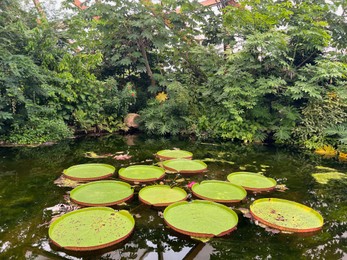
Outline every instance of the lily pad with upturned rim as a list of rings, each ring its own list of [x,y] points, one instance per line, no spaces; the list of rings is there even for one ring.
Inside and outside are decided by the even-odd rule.
[[[148,186],[140,190],[138,195],[141,202],[148,205],[152,205],[158,207],[167,206],[173,203],[186,200],[187,196],[187,195],[186,191],[181,188],[177,187],[175,187],[171,188],[170,186],[166,185],[151,185],[153,186]]]
[[[276,180],[264,176],[260,174],[249,172],[235,172],[230,174],[227,177],[228,181],[234,184],[242,186],[243,188],[247,190],[256,192],[269,191],[274,190],[277,184]]]
[[[238,222],[238,216],[233,210],[221,204],[209,201],[196,200],[189,202],[184,201],[172,204],[165,209],[163,214],[166,224],[174,230],[180,233],[194,237],[209,238],[216,236],[218,237],[226,235],[235,230]]]
[[[282,199],[272,198],[265,198],[254,201],[250,207],[250,211],[253,218],[266,225],[270,227],[278,229],[283,231],[294,232],[312,232],[317,231],[321,229],[324,223],[323,218],[319,213],[311,208],[299,203],[292,201]]]
[[[239,202],[244,199],[247,195],[246,190],[242,187],[228,182],[213,180],[206,181],[202,181],[199,185],[199,183],[195,183],[192,187],[192,193],[198,198],[212,201],[222,203],[230,203]]]
[[[114,173],[116,168],[111,165],[107,164],[91,163],[93,164],[81,164],[72,166],[67,169],[64,170],[63,173],[65,177],[73,180],[80,181],[91,181],[105,179],[111,177]]]
[[[134,182],[149,182],[159,180],[164,178],[165,174],[165,170],[160,167],[149,165],[133,165],[135,166],[130,166],[126,168],[121,168],[118,173],[120,178],[127,181]]]
[[[162,163],[163,167],[167,170],[176,172],[182,174],[198,174],[207,171],[207,165],[203,162],[199,160],[178,159],[173,159],[171,160],[163,161]]]
[[[182,159],[192,159],[193,155],[191,152],[183,150],[161,150],[156,153],[156,155],[159,159],[163,160],[178,159],[178,158]]]
[[[85,206],[109,206],[119,204],[128,200],[132,198],[134,191],[129,184],[124,182],[118,181],[109,180],[107,181],[96,181],[81,185],[73,189],[70,193],[70,197],[72,201],[78,204]]]
[[[55,245],[66,250],[79,251],[87,251],[101,249],[117,244],[127,238],[133,231],[135,224],[135,220],[128,211],[122,210],[118,212],[108,207],[91,207],[70,212],[60,217],[51,224],[49,230],[49,237],[54,245]]]

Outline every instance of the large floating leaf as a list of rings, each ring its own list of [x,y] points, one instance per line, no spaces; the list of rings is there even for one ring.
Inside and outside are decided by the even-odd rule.
[[[164,178],[165,174],[165,170],[161,168],[156,166],[146,165],[133,165],[135,166],[130,166],[126,168],[121,168],[119,171],[119,177],[124,180],[132,182],[149,182],[158,180]]]
[[[134,228],[135,222],[133,218],[128,211],[122,210],[117,212],[111,208],[105,207],[93,207],[91,208],[85,208],[70,212],[60,217],[52,223],[49,229],[49,237],[56,246],[69,250],[78,251],[86,251],[104,248],[120,242],[128,237],[132,232]]]
[[[238,221],[238,216],[233,210],[221,204],[213,202],[207,201],[196,200],[191,202],[179,202],[169,205],[164,211],[164,219],[167,225],[176,231],[180,233],[195,237],[207,237],[222,236],[230,233],[236,228]]]
[[[91,182],[77,187],[70,192],[70,196],[72,201],[78,204],[86,206],[109,206],[119,204],[132,198],[134,192],[130,185],[124,182],[116,181],[108,180],[110,181],[101,181]]]
[[[186,200],[187,196],[187,195],[186,191],[182,189],[177,187],[171,188],[170,186],[166,185],[154,185],[152,186],[148,186],[144,188],[141,189],[138,196],[141,201],[146,204],[156,206],[167,206],[175,202]]]
[[[198,160],[178,159],[174,159],[170,160],[167,160],[162,163],[163,167],[167,170],[172,171],[183,174],[197,174],[205,172],[207,169],[207,165],[203,162]]]
[[[191,152],[183,150],[161,150],[156,153],[156,155],[159,159],[163,160],[176,159],[181,158],[188,159],[192,159],[193,154]]]
[[[259,192],[264,191],[268,191],[273,190],[276,186],[277,182],[274,179],[263,176],[263,175],[250,172],[235,172],[228,175],[227,178],[231,183],[242,186],[243,188],[247,190]]]
[[[324,172],[322,173],[313,173],[312,175],[317,182],[322,184],[326,184],[330,181],[328,180],[337,180],[347,178],[347,175],[343,173],[337,172]]]
[[[238,202],[244,199],[248,195],[245,189],[238,185],[233,184],[229,182],[218,181],[214,180],[210,180],[208,181],[203,181],[199,184],[197,183],[192,186],[192,191],[195,196],[199,198],[213,201],[223,203],[227,203]]]
[[[323,217],[316,211],[311,208],[299,203],[287,200],[274,198],[265,198],[263,199],[259,199],[253,202],[253,203],[250,207],[250,211],[253,217],[260,222],[266,225],[280,230],[292,232],[311,232],[319,230],[323,225]]]
[[[70,179],[78,181],[89,181],[96,180],[105,179],[113,175],[115,169],[116,168],[111,165],[105,164],[94,163],[90,164],[85,164],[75,165],[68,168],[63,171],[64,176]]]

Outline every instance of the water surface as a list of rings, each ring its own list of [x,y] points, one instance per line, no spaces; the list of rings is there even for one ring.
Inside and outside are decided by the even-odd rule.
[[[48,223],[52,215],[44,209],[64,202],[64,197],[70,189],[58,187],[53,183],[61,174],[63,170],[75,164],[96,162],[112,164],[117,169],[133,164],[152,164],[156,162],[153,155],[157,150],[179,148],[193,152],[195,159],[211,158],[235,162],[233,164],[218,162],[208,163],[208,172],[201,176],[187,178],[182,182],[173,182],[183,177],[174,175],[167,176],[166,182],[184,187],[188,182],[210,179],[225,180],[229,173],[246,169],[255,172],[263,171],[266,176],[275,178],[280,184],[284,184],[290,189],[283,193],[277,191],[261,194],[248,194],[246,202],[235,206],[247,208],[255,198],[272,197],[293,200],[311,207],[320,212],[325,220],[322,230],[313,235],[306,236],[294,234],[274,234],[266,231],[241,215],[237,230],[226,236],[212,239],[205,244],[173,232],[166,227],[160,215],[160,211],[140,204],[137,198],[121,208],[129,210],[135,217],[136,224],[135,231],[128,240],[106,252],[100,252],[96,255],[90,256],[102,259],[314,259],[347,259],[347,180],[331,181],[326,185],[316,183],[311,174],[318,171],[315,167],[321,165],[334,168],[343,173],[347,173],[347,163],[342,163],[332,159],[327,159],[292,148],[257,145],[245,145],[229,143],[200,143],[185,139],[175,139],[155,138],[144,136],[107,136],[95,138],[90,137],[62,142],[52,146],[32,148],[0,148],[0,259],[76,259],[80,257],[58,251],[50,246],[48,238]],[[129,160],[119,161],[110,158],[96,159],[86,158],[83,153],[90,151],[100,154],[124,151],[133,157]]]

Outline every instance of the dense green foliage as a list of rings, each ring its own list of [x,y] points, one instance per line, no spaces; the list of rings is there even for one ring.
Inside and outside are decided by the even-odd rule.
[[[254,1],[240,0],[238,6],[227,6],[219,16],[196,2],[164,0],[158,5],[146,0],[132,2],[116,0],[98,1],[82,10],[73,5],[73,0],[66,0],[63,6],[67,17],[48,20],[42,13],[24,9],[15,1],[1,1],[0,8],[2,15],[0,19],[0,140],[13,143],[39,143],[66,138],[77,131],[104,131],[113,132],[124,128],[122,121],[127,112],[138,112],[141,116],[141,126],[144,131],[160,135],[193,134],[200,138],[219,138],[249,142],[275,141],[281,143],[292,143],[314,149],[329,144],[347,151],[347,61],[343,51],[347,47],[345,1],[326,2],[322,0],[296,1]]]

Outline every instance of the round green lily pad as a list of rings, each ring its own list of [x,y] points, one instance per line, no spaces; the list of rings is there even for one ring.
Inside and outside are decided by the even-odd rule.
[[[209,201],[196,200],[189,203],[185,201],[172,204],[165,209],[163,214],[166,224],[174,230],[180,233],[196,237],[207,238],[217,236],[222,236],[230,233],[236,228],[238,221],[238,216],[233,210],[221,204]]]
[[[171,171],[177,172],[181,174],[195,174],[202,173],[206,171],[207,171],[207,165],[203,162],[199,160],[178,159],[170,159],[172,160],[163,161],[162,164],[165,169]]]
[[[275,189],[275,188],[277,184],[276,180],[264,176],[260,174],[249,172],[236,172],[229,174],[227,177],[228,181],[234,184],[241,186],[245,189],[251,191],[259,192],[264,191],[269,191]]]
[[[161,150],[156,153],[156,155],[159,159],[164,160],[174,159],[181,158],[188,159],[192,159],[193,155],[191,152],[183,150]]]
[[[287,200],[274,198],[265,198],[254,201],[250,207],[250,211],[253,217],[262,223],[266,225],[280,230],[292,232],[311,232],[316,231],[321,229],[324,223],[323,218],[319,213],[311,208],[299,203]]]
[[[112,176],[115,171],[115,167],[111,165],[105,164],[94,163],[90,164],[81,164],[72,166],[67,169],[64,170],[63,173],[65,177],[73,180],[80,181],[89,181],[105,179]]]
[[[246,190],[242,187],[238,185],[233,184],[229,182],[220,181],[212,180],[204,181],[200,183],[195,183],[192,187],[192,192],[197,198],[223,203],[228,203],[239,202],[244,199],[247,195]]]
[[[127,183],[119,181],[107,180],[105,181],[96,181],[81,185],[73,189],[70,193],[70,197],[72,201],[78,204],[85,206],[109,206],[119,204],[128,200],[132,198],[134,191],[131,186]]]
[[[49,232],[49,236],[53,244],[63,249],[75,251],[85,251],[101,249],[117,244],[127,238],[133,231],[135,223],[134,219],[128,211],[122,210],[118,212],[108,207],[91,207],[70,212],[61,216],[50,225]]]
[[[159,180],[165,177],[165,170],[160,167],[148,165],[133,165],[135,166],[130,166],[126,168],[121,168],[118,173],[120,178],[127,181],[134,182],[149,182]]]
[[[152,185],[141,189],[138,194],[140,201],[148,205],[151,205],[159,207],[166,206],[176,202],[186,200],[187,196],[187,195],[186,191],[181,188],[177,187],[171,188],[170,186],[166,185]]]

